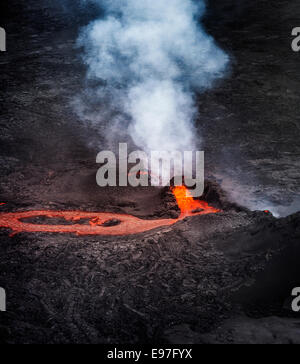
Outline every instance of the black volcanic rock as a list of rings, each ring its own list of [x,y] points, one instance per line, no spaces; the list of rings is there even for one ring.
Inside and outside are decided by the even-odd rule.
[[[284,219],[275,219],[272,215],[257,211],[253,212],[233,204],[217,182],[206,182],[204,199],[224,211],[219,214],[191,217],[172,226],[134,236],[109,237],[44,234],[21,234],[10,238],[7,230],[0,230],[0,286],[7,290],[8,313],[1,313],[0,344],[29,343],[161,344],[172,343],[299,343],[299,317],[285,308],[293,288],[299,286],[300,268],[299,230],[300,218],[299,213]],[[92,120],[81,120],[71,107],[86,87],[85,69],[74,46],[80,30],[79,25],[87,24],[98,15],[90,7],[87,14],[77,1],[10,0],[8,16],[0,7],[1,25],[7,30],[8,52],[1,53],[0,188],[0,202],[8,202],[0,211],[43,209],[51,200],[55,209],[124,212],[144,218],[175,217],[180,213],[174,197],[167,188],[163,192],[147,189],[99,189],[95,182],[97,153],[105,148],[106,136],[111,137],[111,120],[97,124]],[[206,154],[206,171],[221,178],[228,177],[228,184],[234,193],[236,185],[243,186],[245,192],[254,192],[255,196],[285,203],[299,193],[299,175],[300,138],[299,119],[300,88],[299,55],[291,51],[291,29],[300,11],[299,0],[264,1],[260,0],[208,0],[205,24],[208,32],[231,57],[231,68],[225,78],[196,98],[200,113],[195,126],[199,130]],[[85,101],[92,103],[89,114],[99,116],[101,109],[89,92]],[[49,178],[49,170],[56,172]]]
[[[113,219],[109,220],[103,223],[102,226],[107,227],[111,227],[116,226],[121,224],[121,220],[116,219]]]

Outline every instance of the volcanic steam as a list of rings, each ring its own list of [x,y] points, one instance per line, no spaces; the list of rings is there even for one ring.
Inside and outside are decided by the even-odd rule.
[[[108,122],[107,134],[111,145],[121,142],[116,137],[123,133],[129,134],[136,145],[147,152],[164,150],[171,151],[194,151],[196,147],[194,128],[194,120],[197,110],[194,98],[195,92],[200,92],[210,87],[216,79],[223,76],[228,62],[228,56],[216,46],[213,39],[204,30],[199,21],[205,11],[204,1],[182,0],[163,1],[159,0],[90,0],[104,7],[105,16],[89,24],[81,33],[78,44],[84,48],[84,61],[88,68],[88,79],[96,81],[97,86],[87,90],[88,99],[92,99],[94,104],[98,104],[98,110],[92,114],[87,113],[85,102],[77,102],[76,106],[82,117],[95,123],[103,132],[103,126]]]

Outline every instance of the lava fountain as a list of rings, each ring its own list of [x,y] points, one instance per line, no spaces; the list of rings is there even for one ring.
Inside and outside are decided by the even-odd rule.
[[[7,213],[0,213],[0,227],[12,230],[11,236],[24,232],[31,233],[58,233],[75,234],[79,236],[96,235],[103,235],[116,236],[137,234],[152,230],[161,227],[170,226],[187,217],[201,215],[211,214],[220,212],[221,211],[210,206],[207,202],[193,199],[185,186],[173,187],[172,191],[176,199],[178,205],[181,211],[181,215],[176,219],[168,219],[144,220],[130,215],[110,213],[85,212],[77,211],[31,211]],[[70,224],[55,225],[57,224],[39,224],[26,221],[27,220],[36,218],[61,219]]]

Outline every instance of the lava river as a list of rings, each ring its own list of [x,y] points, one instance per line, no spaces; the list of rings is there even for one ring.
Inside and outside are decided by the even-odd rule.
[[[192,216],[211,214],[221,212],[204,201],[194,200],[185,186],[179,187],[174,187],[172,191],[176,197],[177,203],[181,211],[181,216],[177,219],[168,219],[144,220],[130,215],[109,213],[86,212],[76,211],[31,211],[8,213],[0,213],[0,228],[10,229],[12,232],[11,236],[22,232],[33,233],[66,233],[75,234],[80,236],[87,235],[108,235],[112,236],[137,234],[155,229],[161,227],[170,226],[187,217]],[[55,219],[61,219],[70,224],[55,225],[57,224],[42,224],[30,222],[25,220],[38,218]],[[86,223],[81,222],[86,221]]]

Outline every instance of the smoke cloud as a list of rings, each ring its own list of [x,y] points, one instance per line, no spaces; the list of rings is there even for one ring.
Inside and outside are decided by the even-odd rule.
[[[95,121],[100,122],[109,119],[111,133],[118,128],[125,130],[131,137],[135,145],[147,152],[153,150],[192,150],[199,146],[199,140],[194,131],[194,121],[197,111],[194,94],[210,88],[215,80],[223,76],[229,60],[228,56],[220,49],[199,23],[205,11],[204,1],[182,0],[91,0],[102,6],[105,16],[93,22],[83,29],[78,41],[79,46],[84,48],[84,61],[88,67],[88,79],[99,81],[96,92],[87,96],[96,98],[101,106],[98,115],[94,114]],[[89,118],[94,118],[90,113]],[[115,140],[119,143],[123,140]]]

